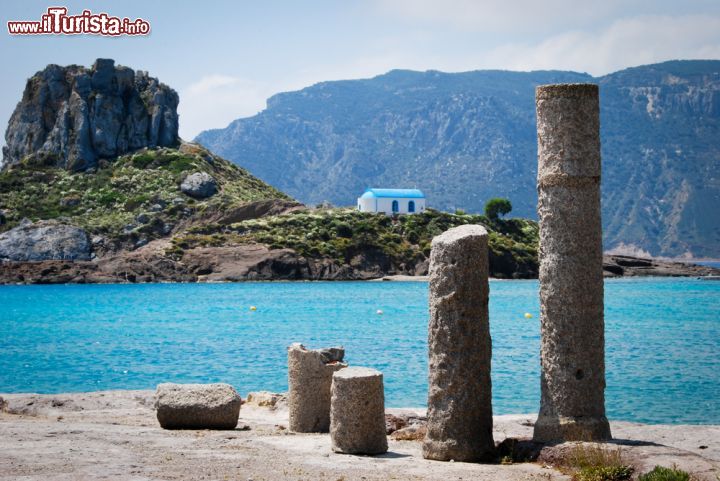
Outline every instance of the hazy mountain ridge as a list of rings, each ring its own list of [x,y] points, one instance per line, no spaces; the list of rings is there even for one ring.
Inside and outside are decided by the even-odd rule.
[[[544,71],[532,72],[478,71],[452,74],[395,70],[372,79],[321,83],[297,92],[279,94],[268,99],[268,108],[256,116],[232,122],[227,128],[203,132],[196,140],[291,195],[311,204],[326,200],[341,205],[352,205],[366,186],[422,187],[433,207],[450,210],[459,208],[478,213],[489,197],[504,196],[513,200],[514,215],[535,217],[536,142],[533,88],[538,84],[561,82],[596,82],[600,84],[604,171],[603,197],[606,250],[622,245],[634,245],[654,255],[675,256],[687,254],[720,258],[720,61],[676,61],[624,70],[599,78],[575,72]]]

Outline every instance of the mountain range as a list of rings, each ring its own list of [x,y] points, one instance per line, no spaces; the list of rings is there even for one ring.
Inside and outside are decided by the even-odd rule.
[[[196,141],[243,167],[270,184],[306,203],[330,202],[336,205],[353,205],[366,187],[412,187],[424,190],[430,206],[441,210],[481,212],[487,199],[504,196],[512,201],[514,216],[535,218],[537,169],[534,88],[540,84],[590,82],[600,84],[603,173],[602,182],[604,249],[656,256],[720,257],[720,60],[670,61],[631,68],[597,78],[584,73],[557,71],[516,72],[491,70],[453,73],[395,70],[370,79],[322,82],[299,91],[278,94],[268,99],[266,109],[254,116],[233,121],[227,128],[201,132]]]

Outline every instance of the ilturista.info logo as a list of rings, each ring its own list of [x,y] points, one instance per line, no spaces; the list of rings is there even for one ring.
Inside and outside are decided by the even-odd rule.
[[[94,13],[88,9],[77,15],[68,15],[67,7],[49,7],[39,20],[31,21],[8,21],[7,26],[9,35],[79,35],[83,34],[107,36],[138,35],[148,35],[150,31],[150,23],[142,18],[132,20],[126,17],[122,18],[112,16],[106,13]]]

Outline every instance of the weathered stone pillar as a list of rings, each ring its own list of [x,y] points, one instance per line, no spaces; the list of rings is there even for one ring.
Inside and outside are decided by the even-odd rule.
[[[330,404],[332,377],[335,372],[348,366],[343,361],[344,349],[340,347],[336,348],[309,350],[299,343],[294,343],[288,349],[288,369],[289,391],[288,396],[289,418],[289,427],[291,431],[300,432],[328,432],[330,423]]]
[[[488,315],[488,262],[488,233],[482,226],[464,225],[449,230],[433,239],[429,270],[430,277],[429,366],[428,420],[427,433],[423,446],[423,456],[428,459],[467,462],[492,460],[494,453],[490,368],[491,362],[491,344]]]
[[[383,376],[381,372],[373,369],[361,367],[350,367],[334,373],[332,383],[331,418],[330,434],[331,438],[331,447],[334,452],[350,454],[381,454],[386,452],[388,448],[385,421]]]
[[[600,178],[601,172],[598,86],[592,84],[540,85],[536,91],[538,142],[538,211],[540,222],[540,257],[541,347],[541,408],[534,432],[535,441],[603,440],[611,437],[604,405],[605,374],[604,359],[604,330],[601,214],[600,209]]]

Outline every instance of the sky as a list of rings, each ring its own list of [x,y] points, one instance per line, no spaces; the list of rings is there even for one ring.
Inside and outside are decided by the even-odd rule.
[[[720,0],[358,0],[170,1],[152,0],[39,2],[34,0],[2,1],[3,33],[0,37],[0,62],[4,66],[0,81],[0,130],[4,132],[11,114],[20,98],[27,78],[50,63],[91,65],[96,58],[114,58],[116,63],[148,72],[179,92],[180,136],[189,141],[203,130],[224,127],[234,119],[251,116],[265,108],[267,98],[276,93],[303,88],[321,81],[373,77],[392,69],[435,70],[453,72],[483,69],[531,70],[546,69],[574,70],[599,76],[629,67],[674,59],[720,59]],[[143,37],[51,36],[12,36],[7,33],[6,21],[38,20],[49,6],[64,5],[72,15],[87,9],[120,17],[143,18],[151,23],[151,34]]]

